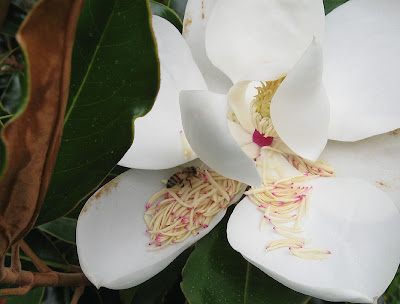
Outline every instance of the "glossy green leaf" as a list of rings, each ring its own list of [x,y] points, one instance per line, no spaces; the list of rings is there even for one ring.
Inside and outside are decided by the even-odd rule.
[[[130,304],[151,304],[166,303],[166,298],[169,293],[177,293],[173,288],[181,282],[181,273],[184,266],[188,258],[192,252],[194,248],[189,248],[177,257],[171,264],[158,274],[152,278],[138,286],[133,299]],[[181,295],[183,301],[185,296]],[[175,303],[179,300],[175,300],[174,304]],[[179,297],[178,294],[175,298]]]
[[[7,15],[8,9],[10,2],[10,0],[2,0],[4,1],[0,1],[0,28],[1,30],[4,21]]]
[[[37,228],[44,232],[45,232],[63,241],[71,244],[75,244],[76,242],[75,238],[76,234],[76,227],[77,221],[74,219],[64,217],[59,219],[58,219],[48,223],[42,225]]]
[[[395,277],[392,281],[390,285],[386,291],[383,297],[388,304],[391,303],[400,303],[400,268],[399,268]]]
[[[150,25],[149,8],[147,0],[87,0],[85,4],[78,25],[72,60],[70,92],[61,144],[53,175],[36,225],[40,225],[65,215],[96,189],[129,148],[133,139],[133,119],[146,114],[152,108],[159,86],[159,66],[154,39]]]
[[[152,13],[153,14],[161,17],[167,20],[171,23],[181,32],[182,32],[183,26],[182,21],[175,11],[164,5],[154,1],[150,1],[150,6]]]
[[[348,1],[349,0],[325,0],[323,1],[325,9],[325,14],[327,14],[331,12],[334,9],[339,6]]]
[[[168,6],[177,13],[179,17],[183,20],[187,3],[188,0],[170,0],[170,2]]]
[[[273,304],[299,304],[306,303],[310,297],[296,292],[284,286],[268,276],[260,270],[249,263],[237,252],[232,249],[227,241],[226,232],[226,227],[231,211],[230,210],[222,221],[206,236],[197,243],[196,248],[190,257],[183,271],[183,281],[181,285],[183,291],[186,297],[191,304],[213,303],[214,304],[224,303],[237,304],[241,303],[248,304],[260,304],[264,303]]]
[[[139,286],[136,286],[128,289],[120,290],[120,299],[122,304],[129,304],[133,303],[133,299]]]
[[[54,267],[61,269],[68,269],[68,262],[64,259],[62,255],[49,238],[37,229],[34,229],[25,237],[25,241],[40,259],[44,262],[49,266]],[[21,252],[21,258],[25,260],[30,260],[26,255]]]
[[[9,7],[7,15],[1,28],[1,33],[12,36],[16,36],[15,35],[26,16],[26,11],[22,9],[18,6],[13,3],[13,1],[12,1]]]
[[[45,289],[44,287],[39,287],[41,288],[36,288],[32,290],[25,295],[21,296],[17,296],[7,297],[7,299],[6,303],[9,304],[38,304],[42,303],[42,301]]]
[[[33,251],[42,261],[45,264],[51,268],[61,270],[69,270],[69,264],[64,258],[60,252],[49,238],[37,229],[33,229],[25,238],[24,240]],[[23,268],[25,270],[37,271],[37,270],[30,261],[30,259],[21,249],[20,256]],[[6,254],[8,259],[10,256],[10,252]]]

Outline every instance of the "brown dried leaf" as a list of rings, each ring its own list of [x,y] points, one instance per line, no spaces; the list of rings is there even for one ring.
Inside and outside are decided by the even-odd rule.
[[[7,162],[5,170],[0,182],[0,260],[12,245],[22,239],[32,227],[37,217],[49,183],[56,159],[63,129],[64,116],[68,98],[71,56],[77,22],[84,0],[42,0],[33,8],[17,34],[17,39],[25,53],[29,78],[29,89],[27,102],[24,110],[12,120],[5,125],[2,131],[2,136],[7,152]]]

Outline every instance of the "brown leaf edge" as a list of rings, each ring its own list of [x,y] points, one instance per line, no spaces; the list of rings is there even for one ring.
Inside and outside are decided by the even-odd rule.
[[[23,49],[27,64],[27,70],[29,86],[25,108],[2,128],[2,138],[6,148],[6,165],[4,173],[0,181],[0,264],[4,260],[4,256],[12,245],[20,241],[31,229],[39,213],[54,167],[60,143],[69,90],[71,55],[78,18],[83,5],[83,0],[41,0],[35,6],[24,22],[17,34],[17,40]]]

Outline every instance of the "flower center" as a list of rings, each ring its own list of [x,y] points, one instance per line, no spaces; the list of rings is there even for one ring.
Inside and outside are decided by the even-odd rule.
[[[274,137],[269,136],[267,137],[266,137],[262,134],[256,129],[253,134],[252,138],[254,143],[255,143],[259,146],[262,147],[266,146],[270,146],[272,144]]]
[[[274,81],[269,81],[261,82],[261,86],[256,88],[258,92],[254,99],[252,103],[252,106],[254,106],[254,111],[258,112],[262,118],[270,117],[270,105],[273,98],[278,88],[285,78],[286,77],[283,77],[279,79]]]
[[[281,84],[285,77],[283,77],[277,80],[261,82],[261,86],[256,88],[258,92],[251,103],[250,108],[251,116],[253,124],[256,130],[253,135],[253,141],[261,147],[266,146],[272,145],[274,138],[278,136],[273,126],[270,114],[270,108],[271,102],[280,84]],[[266,139],[261,141],[260,133]]]
[[[213,217],[220,211],[229,207],[234,196],[242,189],[243,185],[239,182],[226,178],[211,170],[203,170],[193,167],[188,167],[172,175],[168,181],[167,186],[152,196],[146,205],[146,210],[144,218],[148,228],[146,232],[150,234],[151,240],[150,245],[156,245],[151,249],[159,249],[168,245],[181,242],[191,235],[195,236],[199,234],[199,229],[208,227]]]

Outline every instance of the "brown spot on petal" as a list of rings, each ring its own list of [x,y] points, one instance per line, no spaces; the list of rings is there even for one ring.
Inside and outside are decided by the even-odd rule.
[[[383,187],[388,188],[390,187],[384,183],[380,181],[377,181],[377,184]]]
[[[118,181],[112,180],[105,185],[95,194],[95,198],[98,199],[102,197],[102,196],[107,194],[113,189],[117,187],[118,183]]]
[[[185,16],[184,23],[184,27],[183,32],[185,32],[187,34],[189,32],[191,24],[192,24],[192,18],[190,13],[188,12],[187,11]]]
[[[389,131],[389,135],[397,136],[400,135],[400,129],[395,129],[397,130],[394,130],[390,132]]]
[[[94,201],[100,199],[103,195],[107,195],[110,191],[118,186],[119,181],[115,179],[109,182],[105,185],[87,201],[85,205],[81,211],[81,215],[82,214],[88,211],[88,210],[92,205]],[[98,210],[98,206],[96,205],[95,207],[97,211]]]

